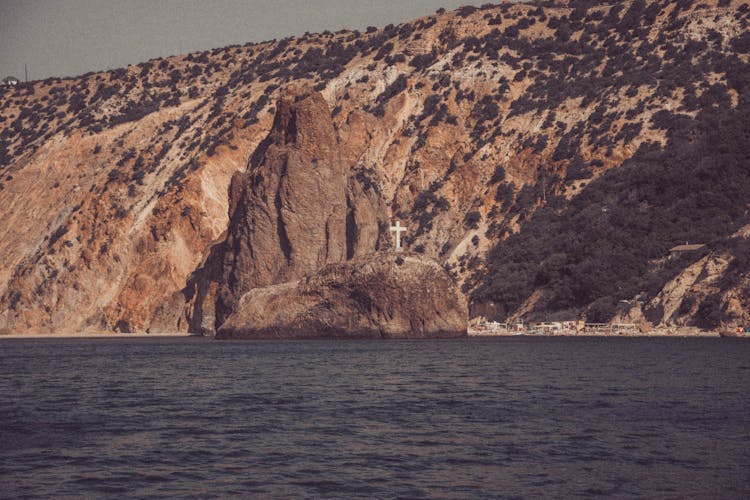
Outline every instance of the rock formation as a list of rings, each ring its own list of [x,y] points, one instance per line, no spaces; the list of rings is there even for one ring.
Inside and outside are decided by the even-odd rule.
[[[338,137],[330,117],[330,111],[321,94],[303,86],[291,86],[279,97],[273,128],[252,156],[247,171],[233,175],[230,188],[229,224],[226,240],[216,247],[195,280],[196,301],[192,303],[191,327],[194,331],[207,332],[220,325],[236,309],[237,299],[250,290],[295,280],[326,265],[375,251],[379,246],[379,228],[385,219],[384,203],[371,186],[365,186],[353,176],[355,172],[341,159]]]
[[[236,310],[219,329],[217,338],[304,338],[327,337],[358,338],[407,338],[454,337],[466,335],[468,312],[466,300],[456,287],[454,281],[443,268],[431,259],[419,256],[388,252],[357,258],[347,262],[326,265],[320,272],[297,281],[253,289],[241,297]]]

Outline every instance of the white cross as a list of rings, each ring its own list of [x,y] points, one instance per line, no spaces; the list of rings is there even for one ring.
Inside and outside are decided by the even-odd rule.
[[[402,251],[401,242],[401,232],[407,231],[407,228],[400,225],[400,221],[396,221],[396,225],[390,227],[390,232],[395,232],[396,236],[396,243],[395,247],[396,251]]]

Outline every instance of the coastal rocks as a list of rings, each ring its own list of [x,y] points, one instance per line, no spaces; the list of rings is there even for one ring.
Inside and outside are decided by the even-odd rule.
[[[279,99],[273,127],[252,156],[246,172],[234,174],[229,191],[229,224],[225,240],[214,248],[204,266],[196,273],[187,289],[187,295],[191,297],[188,314],[191,318],[191,331],[209,333],[235,311],[239,297],[253,289],[296,280],[325,266],[374,251],[380,247],[380,228],[385,225],[385,206],[377,191],[377,183],[362,172],[356,172],[342,161],[336,130],[330,117],[330,111],[322,95],[304,86],[289,86]]]
[[[329,264],[315,274],[296,281],[251,290],[241,297],[236,310],[218,330],[216,338],[309,338],[328,337],[351,338],[416,338],[465,336],[467,331],[468,309],[465,299],[448,273],[433,260],[418,255],[396,254],[389,252],[360,257],[344,263]]]

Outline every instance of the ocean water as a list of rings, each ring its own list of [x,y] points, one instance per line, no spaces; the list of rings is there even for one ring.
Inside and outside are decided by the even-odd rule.
[[[663,498],[747,498],[750,494],[750,342],[740,339],[497,338],[435,341],[216,341],[195,338],[4,340],[0,343],[0,498],[209,497],[397,498],[630,497]]]

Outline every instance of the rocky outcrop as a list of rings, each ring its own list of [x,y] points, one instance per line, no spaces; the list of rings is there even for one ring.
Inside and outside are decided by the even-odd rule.
[[[371,180],[358,176],[341,158],[338,137],[330,117],[330,111],[322,95],[304,86],[291,86],[280,96],[273,128],[252,156],[247,172],[234,174],[230,188],[229,225],[225,241],[217,246],[194,280],[191,329],[198,332],[209,332],[224,321],[235,310],[238,298],[252,289],[295,280],[327,265],[377,250],[385,212],[383,202]]]
[[[457,337],[466,335],[468,314],[467,303],[449,274],[433,260],[425,257],[387,252],[358,258],[347,262],[327,265],[320,272],[300,280],[251,290],[240,298],[235,314],[230,316],[217,333],[217,338],[307,338],[330,337],[353,338],[406,338]]]

